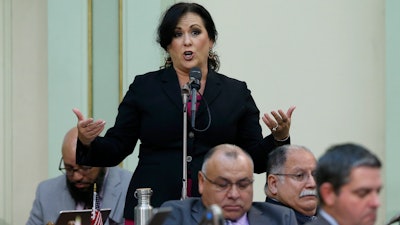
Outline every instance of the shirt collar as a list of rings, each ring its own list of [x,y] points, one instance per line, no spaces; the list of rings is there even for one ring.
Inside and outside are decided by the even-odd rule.
[[[321,216],[325,219],[332,225],[339,225],[335,219],[325,211],[322,209],[320,209],[319,212],[320,216]]]

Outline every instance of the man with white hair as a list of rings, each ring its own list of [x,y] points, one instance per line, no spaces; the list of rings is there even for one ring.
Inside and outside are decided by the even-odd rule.
[[[316,182],[314,178],[314,175],[316,167],[316,159],[310,150],[302,146],[292,145],[285,145],[277,148],[270,153],[267,163],[267,181],[265,187],[265,192],[267,196],[266,201],[275,204],[285,206],[294,210],[298,224],[302,225],[307,222],[312,221],[315,217],[318,201],[316,187]]]

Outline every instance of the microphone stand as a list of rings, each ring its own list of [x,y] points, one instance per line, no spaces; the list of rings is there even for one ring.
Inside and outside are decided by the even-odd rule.
[[[182,189],[182,193],[181,200],[183,200],[187,198],[187,148],[187,105],[189,97],[190,90],[188,84],[185,84],[181,91],[182,95],[183,105],[183,174],[182,183],[183,181]]]

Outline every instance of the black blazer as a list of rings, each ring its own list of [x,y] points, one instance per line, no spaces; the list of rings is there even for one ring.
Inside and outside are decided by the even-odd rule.
[[[153,191],[151,202],[154,207],[158,207],[167,200],[181,199],[182,178],[183,120],[183,107],[181,90],[175,70],[171,67],[135,77],[118,109],[118,114],[114,126],[107,131],[104,137],[97,137],[91,144],[90,148],[85,148],[78,140],[77,149],[77,163],[95,166],[112,166],[116,165],[133,152],[136,143],[140,139],[139,161],[131,181],[126,200],[125,218],[133,219],[134,209],[137,203],[134,193],[137,188],[150,187]],[[248,91],[246,83],[236,80],[215,72],[209,69],[203,97],[196,116],[196,128],[201,129],[205,128],[211,119],[211,125],[205,132],[196,132],[190,125],[190,120],[188,120],[188,133],[187,150],[192,159],[187,165],[188,171],[188,178],[192,178],[192,196],[198,196],[197,172],[201,169],[204,155],[211,148],[219,144],[228,143],[240,146],[250,154],[254,161],[256,174],[265,172],[267,154],[276,147],[272,134],[263,139],[259,112],[249,90]],[[207,103],[211,117],[208,116]]]
[[[294,212],[290,209],[286,207],[275,205],[269,203],[263,202],[253,202],[251,208],[247,213],[247,217],[250,225],[297,225],[296,218]],[[178,224],[187,225],[196,225],[200,224],[206,210],[205,206],[202,203],[200,198],[189,198],[182,201],[177,200],[173,201],[168,201],[163,204],[162,207],[171,207],[172,211],[167,218],[163,225],[174,225]]]

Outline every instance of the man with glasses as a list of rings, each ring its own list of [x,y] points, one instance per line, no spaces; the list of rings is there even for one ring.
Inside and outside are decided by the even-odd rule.
[[[184,224],[187,225],[197,225],[202,223],[206,220],[205,213],[213,205],[217,205],[221,208],[223,217],[228,224],[253,225],[276,225],[280,224],[291,225],[296,225],[296,219],[293,211],[287,208],[263,202],[253,202],[253,170],[254,168],[252,160],[249,155],[237,146],[226,144],[215,146],[206,155],[202,166],[202,170],[198,172],[199,190],[201,194],[201,198],[189,198],[182,201],[174,200],[165,202],[161,207],[172,207],[171,213],[163,224],[168,225]]]
[[[316,166],[316,160],[312,152],[305,147],[294,145],[283,145],[272,151],[269,155],[267,163],[267,181],[264,189],[267,196],[266,201],[271,203],[288,207],[294,210],[295,212],[298,224],[302,225],[307,222],[312,221],[315,217],[318,201],[317,197],[316,184],[314,177]]]
[[[35,199],[26,225],[41,225],[56,221],[61,210],[91,209],[93,202],[93,187],[96,182],[97,192],[100,198],[100,208],[111,208],[111,212],[108,219],[104,225],[120,224],[124,224],[123,213],[127,190],[132,173],[126,170],[116,167],[105,168],[103,167],[92,167],[77,165],[75,161],[77,134],[77,127],[73,128],[65,135],[62,146],[62,156],[59,166],[59,170],[65,174],[42,182],[38,186]]]

